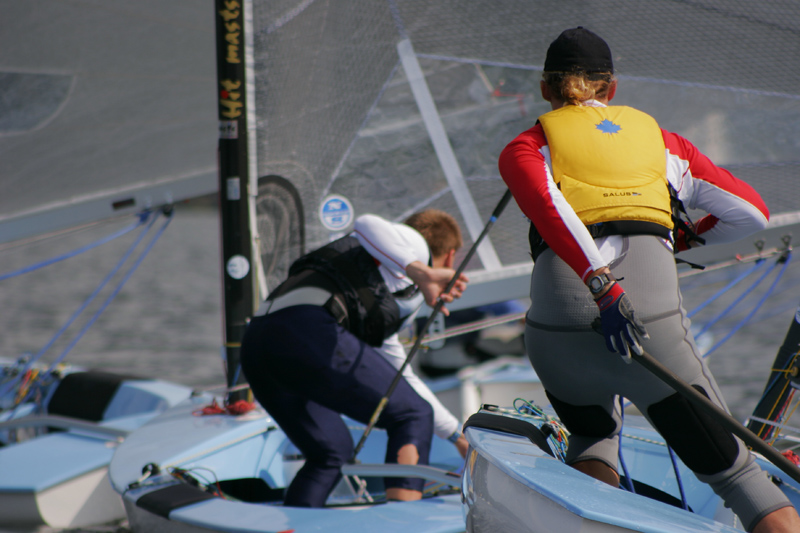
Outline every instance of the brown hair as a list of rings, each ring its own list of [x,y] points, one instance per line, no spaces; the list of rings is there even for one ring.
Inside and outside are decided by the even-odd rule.
[[[430,249],[432,257],[436,258],[445,255],[451,250],[458,250],[463,244],[460,228],[454,217],[447,213],[436,209],[428,209],[411,215],[404,223],[418,231],[425,239]]]
[[[570,105],[579,105],[584,101],[598,97],[602,98],[606,96],[612,83],[615,79],[611,72],[596,73],[588,74],[581,71],[576,72],[543,72],[543,79],[553,95]]]

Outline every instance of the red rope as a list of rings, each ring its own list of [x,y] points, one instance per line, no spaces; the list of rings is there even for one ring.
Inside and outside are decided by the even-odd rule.
[[[784,456],[791,461],[796,465],[800,466],[800,457],[791,450],[787,450],[782,452],[783,457]]]
[[[230,404],[226,404],[224,407],[219,405],[215,399],[213,399],[211,404],[198,410],[193,411],[193,415],[198,416],[215,415],[228,414],[236,416],[244,414],[255,409],[255,403],[243,400],[239,400]]]

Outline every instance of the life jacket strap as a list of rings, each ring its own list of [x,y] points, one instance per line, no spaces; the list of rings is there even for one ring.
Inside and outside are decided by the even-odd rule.
[[[653,235],[669,240],[671,239],[671,230],[663,225],[657,223],[646,221],[640,221],[627,220],[623,221],[612,221],[594,224],[586,226],[593,239],[613,235]],[[531,254],[534,261],[549,247],[540,235],[532,223],[529,232],[529,239],[531,250]]]

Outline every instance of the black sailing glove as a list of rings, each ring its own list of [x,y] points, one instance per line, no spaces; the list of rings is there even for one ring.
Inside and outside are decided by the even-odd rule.
[[[606,294],[596,301],[600,311],[601,328],[609,351],[618,352],[625,358],[629,358],[628,344],[640,356],[643,352],[640,339],[649,339],[649,335],[646,331],[642,322],[635,317],[633,307],[626,293],[618,283],[614,283]]]

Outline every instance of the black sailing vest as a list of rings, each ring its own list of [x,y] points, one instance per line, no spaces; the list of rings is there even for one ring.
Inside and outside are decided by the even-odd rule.
[[[386,338],[397,332],[403,322],[397,302],[385,283],[374,259],[359,243],[355,237],[347,236],[334,241],[297,259],[289,268],[289,278],[270,294],[270,300],[298,287],[315,286],[331,291],[334,295],[333,299],[342,299],[346,310],[346,318],[330,308],[335,306],[334,301],[324,306],[354,335],[371,346],[380,346]]]

